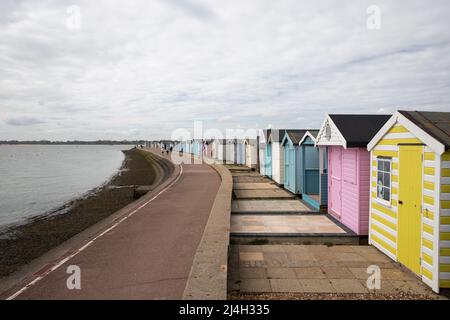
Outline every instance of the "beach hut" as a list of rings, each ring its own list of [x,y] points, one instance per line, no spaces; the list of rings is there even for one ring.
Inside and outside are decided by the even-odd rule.
[[[261,175],[266,176],[268,171],[267,168],[266,159],[267,147],[268,131],[269,130],[265,129],[260,132],[262,133],[260,136],[258,153],[259,151],[259,171]]]
[[[236,164],[236,154],[237,156],[236,149],[236,141],[231,139],[227,139],[226,141],[225,139],[225,144],[226,158],[225,156],[226,163],[232,164]]]
[[[268,130],[264,130],[265,140],[265,154],[264,167],[265,165],[264,171],[264,175],[270,178],[272,177],[272,158],[271,160],[272,154],[272,145],[269,140],[269,138],[271,134],[271,129],[266,129]]]
[[[270,177],[274,181],[281,186],[284,184],[284,153],[283,146],[281,145],[286,129],[272,129],[270,134],[268,143],[270,144],[270,152],[271,166],[272,172]]]
[[[325,168],[321,168],[321,158],[326,161],[326,153],[323,155],[324,148],[320,149],[316,146],[316,140],[319,130],[308,130],[299,142],[299,146],[301,151],[300,170],[299,178],[301,186],[302,199],[311,206],[317,210],[323,210],[327,205],[327,185],[321,189],[322,173]]]
[[[258,151],[259,153],[259,171],[261,175],[265,176],[266,174],[265,170],[266,168],[265,159],[266,147],[266,143],[264,142],[260,142]]]
[[[236,158],[235,163],[241,165],[245,165],[246,163],[246,150],[245,139],[237,139],[235,140],[236,152]]]
[[[390,115],[328,115],[325,120],[319,132],[316,144],[322,147],[327,147],[328,155],[328,212],[357,235],[367,235],[369,227],[369,203],[370,155],[367,149],[367,145],[374,136],[389,119]]]
[[[215,148],[214,146],[215,152],[215,159],[219,161],[220,162],[226,162],[226,139],[218,139],[214,141]]]
[[[397,111],[375,136],[368,145],[371,156],[371,165],[370,225],[369,242],[392,259],[402,264],[418,276],[437,293],[440,288],[450,288],[450,116],[450,112]]]
[[[256,169],[257,165],[258,165],[257,154],[258,150],[257,149],[257,139],[250,139],[248,138],[244,140],[245,154],[245,165],[250,168],[255,169]]]
[[[284,136],[282,140],[281,145],[284,151],[284,188],[295,194],[301,194],[301,184],[299,178],[300,169],[301,163],[300,163],[302,155],[300,150],[299,143],[302,138],[306,132],[306,130],[286,130]]]

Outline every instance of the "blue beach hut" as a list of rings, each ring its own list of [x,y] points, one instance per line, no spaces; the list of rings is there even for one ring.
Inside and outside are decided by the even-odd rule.
[[[306,132],[306,130],[292,130],[288,129],[290,130],[286,130],[283,138],[281,144],[284,150],[284,188],[295,194],[301,194],[301,182],[299,178],[299,174],[301,166],[301,149],[299,145],[300,140],[301,140]]]
[[[316,138],[320,130],[308,130],[301,139],[299,143],[301,157],[300,162],[300,166],[298,176],[303,200],[315,209],[320,210],[320,206],[324,203],[321,199],[320,180],[320,159],[321,153],[319,149],[315,146]],[[326,187],[324,192],[327,192]],[[327,201],[326,197],[323,198]]]
[[[272,145],[270,141],[269,137],[271,133],[271,129],[266,129],[268,130],[264,130],[265,141],[265,159],[264,164],[265,168],[264,171],[264,175],[270,178],[272,177]]]

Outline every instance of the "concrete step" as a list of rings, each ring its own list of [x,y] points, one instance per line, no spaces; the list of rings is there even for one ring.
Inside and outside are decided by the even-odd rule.
[[[232,213],[254,213],[256,212],[277,213],[296,212],[294,213],[303,212],[316,212],[300,200],[295,199],[269,200],[241,200],[237,199],[232,201]]]
[[[352,232],[336,223],[326,215],[321,214],[299,215],[233,215],[231,218],[231,231],[230,235],[235,242],[240,243],[255,241],[263,239],[271,243],[279,243],[290,242],[300,244],[307,242],[318,244],[354,244],[359,243],[359,237]]]
[[[233,188],[235,190],[259,190],[276,189],[280,189],[278,186],[273,183],[268,182],[265,182],[261,183],[234,183]]]
[[[274,200],[291,199],[295,199],[296,196],[282,189],[278,188],[277,189],[273,189],[251,190],[233,190],[236,199],[264,199],[268,200],[270,199]]]

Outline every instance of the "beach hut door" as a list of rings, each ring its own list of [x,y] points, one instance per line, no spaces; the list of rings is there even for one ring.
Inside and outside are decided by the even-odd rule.
[[[399,146],[399,185],[398,208],[399,215],[398,220],[398,261],[418,275],[420,272],[421,222],[422,177],[422,146]]]
[[[329,192],[330,200],[330,209],[336,214],[340,216],[341,214],[341,189],[342,185],[341,183],[342,167],[341,162],[342,158],[341,156],[342,152],[341,148],[337,147],[330,148],[330,163],[329,167],[330,171],[330,182],[329,186],[330,186]]]

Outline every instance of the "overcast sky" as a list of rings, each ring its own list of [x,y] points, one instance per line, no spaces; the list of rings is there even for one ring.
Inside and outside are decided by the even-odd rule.
[[[193,128],[193,120],[203,120],[206,128],[267,127],[311,128],[320,126],[326,113],[390,113],[398,108],[423,110],[450,111],[450,2],[446,0],[345,1],[257,0],[153,0],[131,1],[0,0],[0,140],[11,139],[152,139],[169,137],[174,129],[182,127]],[[367,29],[368,5],[377,5],[381,10],[381,30]],[[81,24],[77,25],[76,12],[67,9],[74,4],[80,9]]]

